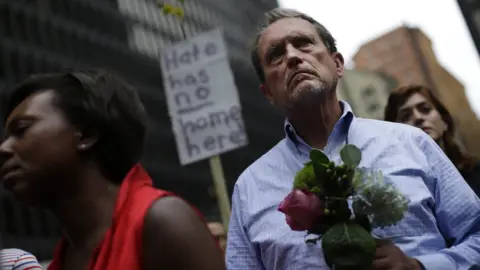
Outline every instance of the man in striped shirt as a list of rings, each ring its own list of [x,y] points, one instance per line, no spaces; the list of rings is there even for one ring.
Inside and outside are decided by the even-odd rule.
[[[23,250],[17,249],[4,249],[0,251],[0,269],[3,270],[41,270],[43,269],[37,260],[35,256],[30,253]]]

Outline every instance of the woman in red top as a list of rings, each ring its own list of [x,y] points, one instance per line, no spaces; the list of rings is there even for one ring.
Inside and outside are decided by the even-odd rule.
[[[115,76],[105,72],[90,72],[41,75],[29,78],[14,90],[6,107],[5,120],[5,138],[0,146],[0,181],[19,199],[30,204],[48,208],[56,215],[63,229],[64,236],[58,246],[49,269],[82,270],[198,269],[213,270],[225,268],[221,254],[203,221],[191,207],[181,199],[167,192],[153,188],[151,179],[139,164],[146,132],[146,114],[136,91]]]

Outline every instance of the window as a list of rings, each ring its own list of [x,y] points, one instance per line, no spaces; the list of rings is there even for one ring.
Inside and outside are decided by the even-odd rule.
[[[379,104],[375,103],[371,104],[370,103],[367,107],[367,109],[366,109],[369,114],[372,114],[379,110],[380,106]]]
[[[474,23],[474,27],[478,30],[476,31],[480,31],[480,10],[475,10],[477,11],[474,11],[473,15],[472,15]]]
[[[364,101],[366,101],[372,98],[375,94],[375,89],[371,86],[369,86],[365,88],[362,92],[362,99],[363,97]]]

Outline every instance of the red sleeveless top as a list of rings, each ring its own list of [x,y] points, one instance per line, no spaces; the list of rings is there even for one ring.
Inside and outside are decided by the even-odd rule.
[[[138,164],[133,167],[124,180],[121,185],[115,206],[112,225],[90,259],[88,270],[141,270],[141,257],[143,225],[146,213],[152,203],[161,197],[174,195],[172,193],[154,188],[150,177],[140,164]],[[53,259],[47,270],[58,270],[62,269],[62,263],[66,246],[63,238],[56,248]],[[197,213],[201,218],[201,214],[195,209]]]

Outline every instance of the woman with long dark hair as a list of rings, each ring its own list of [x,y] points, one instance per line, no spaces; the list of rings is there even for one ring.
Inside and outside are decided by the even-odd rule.
[[[479,160],[461,149],[454,136],[455,132],[455,124],[451,115],[446,108],[430,89],[421,85],[410,85],[400,87],[392,91],[389,97],[385,111],[385,120],[387,121],[403,123],[418,127],[427,133],[443,150],[465,179],[476,193],[478,196],[480,193],[480,165]]]
[[[222,255],[202,218],[183,200],[169,192],[154,188],[151,178],[139,163],[144,145],[147,128],[147,115],[136,90],[117,77],[107,72],[95,71],[40,75],[29,78],[13,90],[5,111],[5,136],[0,146],[0,182],[21,201],[51,210],[58,219],[63,230],[63,238],[58,245],[48,270],[124,270],[189,269],[219,270],[225,268]]]

